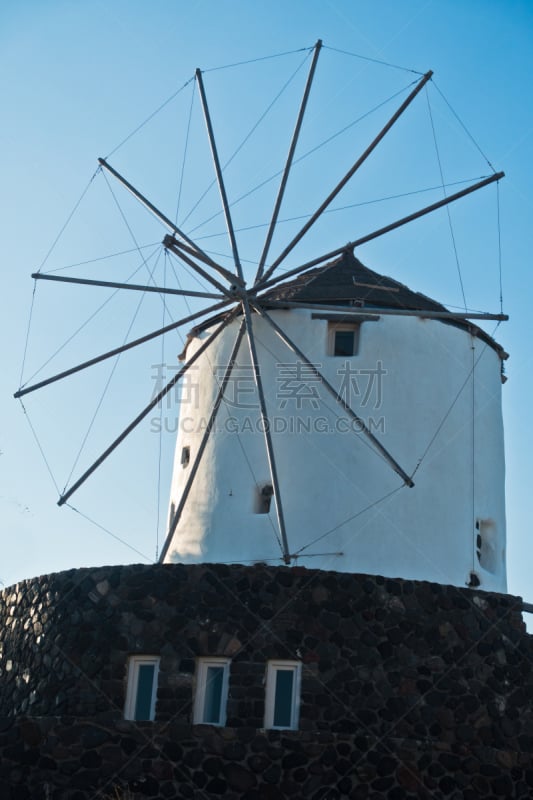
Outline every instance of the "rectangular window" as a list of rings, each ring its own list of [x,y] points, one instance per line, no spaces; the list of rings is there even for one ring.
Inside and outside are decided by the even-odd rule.
[[[224,726],[226,719],[226,709],[228,690],[229,668],[230,663],[229,659],[217,658],[203,658],[198,661],[195,699],[193,716],[195,724],[208,724],[220,726]]]
[[[267,666],[265,706],[265,728],[297,729],[299,712],[301,666],[300,662],[292,661],[270,661]]]
[[[328,354],[333,356],[342,357],[350,357],[357,354],[359,349],[359,345],[360,323],[342,323],[328,322]]]
[[[124,715],[126,719],[141,721],[153,721],[155,717],[155,710],[157,690],[157,682],[159,666],[159,658],[155,656],[133,656],[129,658],[127,684],[126,701]]]

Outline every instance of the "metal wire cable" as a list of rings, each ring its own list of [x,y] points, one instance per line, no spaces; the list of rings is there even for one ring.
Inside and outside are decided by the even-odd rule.
[[[52,354],[26,381],[20,388],[26,385],[32,380],[76,337],[104,308],[118,293],[121,289],[115,289],[107,299],[75,330],[71,336],[67,338],[60,347],[55,350]],[[143,259],[143,262],[128,276],[127,281],[131,280],[137,273],[155,254],[161,245],[159,243],[152,253],[148,257],[148,259]]]
[[[128,141],[135,135],[176,97],[186,88],[191,81],[194,81],[194,76],[192,76],[177,90],[171,95],[142,122],[132,131],[117,145],[109,152],[105,158],[106,161],[108,159],[114,154]]]
[[[362,437],[358,440],[371,451],[374,455],[382,460],[386,465],[387,463],[385,457],[370,444],[365,438]],[[342,412],[338,412],[335,408],[332,407],[321,397],[321,403],[332,415],[338,419],[345,418]],[[257,342],[275,359],[277,364],[283,363],[279,356],[275,353],[260,339],[256,336]],[[310,441],[313,441],[311,436]]]
[[[243,456],[247,465],[255,485],[259,487],[259,482],[249,458],[244,447],[239,431],[236,431],[235,434]],[[282,542],[270,514],[266,514],[282,555],[281,557],[283,560],[284,551]],[[223,398],[224,407],[229,419],[230,417],[230,413],[225,398]]]
[[[19,381],[19,386],[22,386],[24,372],[28,348],[32,321],[36,290],[37,280],[34,278],[32,295],[28,320],[23,351]]]
[[[475,457],[476,453],[475,446],[476,442],[475,431],[475,421],[476,417],[475,412],[475,368],[476,364],[475,355],[475,337],[471,334],[472,367],[471,368],[472,383],[471,402],[471,479],[472,483],[471,490],[472,516],[472,533],[476,530],[475,525],[476,521],[475,512]],[[475,557],[477,545],[476,538],[477,537],[473,536],[472,545],[472,571],[475,571]]]
[[[131,237],[136,249],[142,260],[143,264],[146,268],[150,278],[152,277],[150,271],[142,253],[140,246],[130,225],[114,191],[106,174],[102,170],[103,177],[121,217]]]
[[[43,260],[37,270],[37,273],[41,272],[44,266],[70,222],[83,200],[100,168],[98,168],[93,174],[74,206],[46,254]],[[34,304],[36,289],[36,282],[34,279],[34,284],[24,347],[19,381],[19,385],[22,386],[23,375],[24,371],[28,347]]]
[[[291,83],[302,68],[310,54],[308,53],[306,57],[288,79],[265,110],[258,119],[230,157],[222,167],[222,171],[226,170],[231,163],[247,142]],[[182,227],[190,217],[211,189],[216,183],[216,179],[213,179],[197,201],[193,206],[185,217],[180,223]]]
[[[117,207],[121,217],[134,243],[139,254],[143,260],[143,263],[148,273],[149,279],[153,284],[155,286],[156,285],[147,263],[143,256],[136,238],[116,195],[111,186],[106,175],[103,174],[110,192]],[[167,307],[167,299],[165,295],[159,292],[159,296],[162,302],[163,306]],[[175,322],[172,316],[168,311],[171,322]],[[188,302],[187,307],[189,308]]]
[[[456,395],[435,431],[418,462],[411,476],[413,478],[421,465],[427,454],[437,437],[466,386],[472,375],[473,371],[479,362],[489,344],[485,342],[480,354],[473,365],[459,389]],[[501,323],[499,321],[490,335],[492,338]]]
[[[501,233],[501,222],[500,218],[501,208],[500,204],[499,181],[496,182],[497,204],[497,224],[498,246],[498,260],[500,303],[500,312],[503,312],[503,294],[502,271],[502,256]]]
[[[429,96],[426,83],[425,92],[429,116],[435,148],[436,156],[440,174],[443,193],[445,198],[447,195],[445,185],[442,164],[437,139]],[[454,233],[449,205],[446,208],[448,222],[455,258],[461,292],[463,298],[464,308],[466,312],[467,304],[458,252]]]
[[[424,73],[411,68],[405,67],[381,60],[370,57],[364,56],[360,54],[324,45],[324,49],[353,57],[373,63],[404,71],[413,73],[419,75],[423,75]]]
[[[235,431],[237,440],[253,480],[256,485],[258,485],[258,481],[249,458],[247,454],[238,431]],[[209,356],[209,350],[206,350],[205,355],[213,374],[214,378],[217,383],[219,390],[221,385],[215,368]],[[280,548],[280,552],[283,553],[283,546],[273,521],[269,515],[267,515],[275,537]],[[222,404],[229,419],[230,413],[227,402],[224,396],[222,396]],[[185,296],[184,299],[189,313],[191,310],[188,300]],[[176,273],[174,273],[179,287],[180,285],[179,280]]]
[[[80,446],[69,474],[66,480],[62,494],[64,494],[70,481],[81,456],[87,440],[95,422],[108,390],[112,379],[120,361],[122,353],[119,353],[115,358],[94,412]],[[127,344],[126,343],[145,299],[146,294],[142,293],[136,308],[121,345]],[[153,268],[152,274],[157,267],[161,255],[160,251]]]
[[[293,166],[299,163],[313,154],[350,129],[406,91],[419,81],[413,81],[405,87],[396,92],[385,100],[375,106],[367,112],[354,120],[297,158],[293,159]],[[230,203],[231,208],[250,196],[278,177],[283,173],[283,169],[276,172]],[[197,225],[188,232],[189,236],[199,228],[207,224],[213,219],[221,215],[223,211],[219,211]]]
[[[312,51],[314,46],[311,46],[283,52],[241,61],[202,70],[203,73],[206,73],[215,71],[219,71],[236,67],[278,58],[306,51]]]
[[[393,200],[429,192],[444,188],[448,188],[473,182],[485,179],[487,176],[480,177],[450,182],[443,185],[439,185],[383,197],[334,207],[325,209],[322,213],[324,215]],[[312,212],[307,213],[291,217],[282,218],[278,219],[277,224],[291,222],[309,218]],[[235,232],[244,232],[260,228],[268,227],[268,222],[237,228],[235,228]],[[196,241],[203,241],[210,238],[216,238],[227,234],[225,230],[217,233],[201,235],[196,237]]]
[[[80,205],[88,191],[95,177],[101,168],[99,166],[91,177],[89,181],[78,200],[71,211],[45,256],[40,266],[36,271],[40,272],[55,248],[58,242]]]
[[[432,83],[446,104],[453,115],[465,132],[480,154],[489,166],[493,172],[497,172],[494,167],[468,129],[460,118],[434,80],[432,78]]]
[[[103,261],[142,250],[159,246],[161,241],[159,241],[140,246],[137,248],[133,248],[109,254],[95,258],[78,262],[48,270],[45,274],[51,274],[73,268]]]
[[[155,558],[156,563],[159,558],[159,538],[160,516],[161,492],[161,476],[162,454],[162,422],[163,404],[160,402],[159,411],[159,433],[158,448],[157,471],[156,508],[156,535]],[[165,337],[161,336],[161,364],[165,364]],[[167,251],[165,250],[164,268],[163,273],[164,275],[163,286],[166,287],[167,268]],[[162,314],[162,323],[161,327],[165,327],[166,319],[166,304],[164,304]]]
[[[214,256],[227,259],[234,264],[232,255],[214,250],[210,249],[208,250],[206,249],[205,251],[207,255]],[[241,263],[246,264],[256,265],[259,263],[257,260],[244,258],[240,257]],[[200,236],[196,238],[199,240]]]
[[[294,555],[298,555],[306,549],[314,544],[330,535],[349,522],[352,521],[363,514],[367,511],[377,506],[390,497],[391,497],[405,487],[405,484],[402,484],[367,506],[344,520],[337,525],[330,529],[299,549]]]
[[[196,81],[194,81],[191,96],[186,132],[180,177],[175,215],[174,220],[175,225],[177,225],[179,211],[182,191],[185,171],[185,167],[188,151],[188,147],[194,100],[196,91]]]
[[[58,484],[54,476],[41,444],[34,427],[31,421],[26,408],[23,402],[19,397],[19,401],[23,411],[25,417],[27,421],[45,465],[54,486],[56,490],[58,495],[60,495],[60,492]]]
[[[178,89],[174,92],[166,99],[109,152],[105,158],[108,159],[113,155],[127,142],[143,128],[183,91],[189,84],[195,80],[195,76],[192,76]],[[301,52],[307,49],[311,50],[313,48],[302,48],[295,50],[258,58],[250,59],[249,60],[202,70],[204,73],[209,72],[222,70],[230,68],[281,57]]]
[[[114,533],[78,509],[67,502],[64,505],[98,528],[102,531],[128,548],[139,555],[144,559],[150,563],[152,563],[152,559],[148,556]]]

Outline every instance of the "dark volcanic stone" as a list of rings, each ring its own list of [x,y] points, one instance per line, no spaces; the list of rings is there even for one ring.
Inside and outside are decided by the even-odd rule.
[[[135,565],[77,570],[27,581],[0,593],[1,692],[0,701],[0,797],[44,798],[44,785],[51,785],[50,800],[83,800],[112,791],[111,776],[120,776],[122,792],[155,798],[227,796],[229,800],[258,800],[288,797],[416,799],[442,796],[460,800],[529,797],[533,788],[533,639],[524,633],[519,600],[485,592],[394,579],[265,566],[183,565]],[[299,731],[264,731],[266,665],[269,659],[299,659],[303,665]],[[197,657],[232,655],[226,729],[191,725]],[[128,657],[137,652],[161,655],[156,722],[135,724],[123,720]]]
[[[255,775],[237,764],[229,764],[224,769],[224,773],[229,787],[240,792],[244,792],[256,785],[257,781]]]

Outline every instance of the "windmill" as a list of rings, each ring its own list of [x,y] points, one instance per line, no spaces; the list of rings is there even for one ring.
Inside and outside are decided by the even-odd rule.
[[[503,489],[503,440],[499,389],[504,350],[476,325],[476,320],[504,320],[505,315],[453,311],[364,266],[354,254],[361,246],[503,178],[500,171],[343,245],[281,272],[288,256],[327,210],[432,78],[431,71],[418,78],[407,97],[280,253],[272,258],[272,247],[322,46],[319,40],[312,50],[308,74],[267,232],[253,278],[246,280],[202,72],[195,73],[232,259],[231,269],[223,265],[102,157],[98,164],[167,228],[163,248],[208,284],[204,291],[33,273],[32,278],[209,300],[203,309],[37,383],[21,387],[14,396],[20,397],[188,324],[195,323],[176,374],[88,468],[58,498],[62,506],[194,368],[198,370],[201,400],[199,409],[182,401],[180,415],[193,418],[192,430],[179,429],[167,537],[159,559],[226,561],[280,560],[288,565],[327,555],[338,570],[384,573],[499,590],[505,589],[505,523]],[[369,397],[360,387],[363,375],[378,381],[386,373],[388,386],[382,414],[388,430],[365,418]],[[236,401],[235,430],[220,425],[223,409],[241,371],[253,382],[254,399],[251,408]],[[439,446],[441,455],[427,471],[426,453],[455,415],[468,435]],[[313,412],[327,407],[325,418],[315,414],[305,420],[292,412],[301,411],[305,400]],[[244,440],[252,409],[257,423],[253,436]],[[287,430],[296,419],[303,430]],[[381,513],[393,497],[390,514]],[[344,430],[338,430],[336,420],[344,420]],[[317,545],[327,539],[326,553]],[[317,418],[328,430],[316,429]]]

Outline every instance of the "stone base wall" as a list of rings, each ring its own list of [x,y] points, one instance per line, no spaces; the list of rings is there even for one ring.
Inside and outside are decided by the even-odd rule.
[[[127,800],[132,797],[301,797],[306,799],[436,797],[462,798],[533,797],[533,639],[525,633],[520,598],[429,583],[285,567],[204,565],[134,565],[73,570],[26,581],[5,590],[0,596],[0,798],[66,798],[74,800]],[[299,731],[264,731],[265,672],[268,659],[290,659],[302,662]],[[224,656],[231,659],[226,728],[191,725],[197,657]],[[137,654],[160,656],[155,723],[134,723],[123,720],[128,657]]]
[[[339,800],[343,798],[382,800],[439,800],[449,798],[469,800],[528,799],[533,796],[533,756],[484,746],[456,745],[391,738],[377,740],[367,736],[329,733],[259,731],[251,728],[221,729],[199,726],[121,722],[110,726],[66,718],[0,719],[0,797],[5,800],[140,800],[144,798],[191,798],[200,799],[223,797],[227,800],[283,800],[290,797],[311,800]]]

